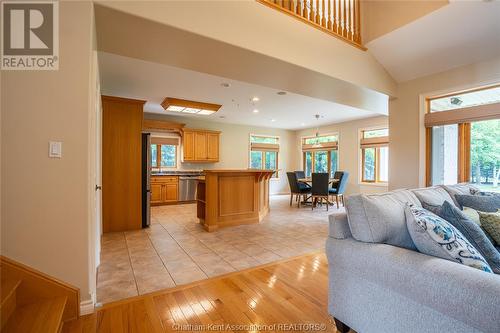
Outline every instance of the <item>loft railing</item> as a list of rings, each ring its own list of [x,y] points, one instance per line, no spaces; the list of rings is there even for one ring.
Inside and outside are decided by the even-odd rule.
[[[359,48],[364,49],[361,43],[360,16],[360,0],[257,0],[257,1],[270,7],[284,12],[328,33],[340,38],[345,41]]]

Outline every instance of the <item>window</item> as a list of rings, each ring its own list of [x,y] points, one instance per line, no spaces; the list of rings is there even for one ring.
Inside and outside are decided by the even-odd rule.
[[[272,136],[256,135],[250,135],[250,149],[249,168],[255,169],[276,170],[276,171],[272,178],[278,178],[279,145],[279,137]]]
[[[177,168],[177,160],[178,138],[151,137],[151,167],[155,169],[160,170],[163,168]]]
[[[306,137],[302,139],[303,162],[303,166],[306,176],[310,177],[312,173],[329,173],[330,177],[333,177],[338,165],[338,135],[334,134],[311,137]]]
[[[425,116],[426,136],[426,185],[451,184],[465,182],[472,182],[479,187],[487,191],[500,191],[500,98],[500,86],[494,86],[450,94],[427,99],[427,107]]]
[[[361,181],[369,183],[388,183],[388,172],[389,152],[388,148],[389,132],[387,128],[363,130],[361,132],[360,148],[361,150]]]

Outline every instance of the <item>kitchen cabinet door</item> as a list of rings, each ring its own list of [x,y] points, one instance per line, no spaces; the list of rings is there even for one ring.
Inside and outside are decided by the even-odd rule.
[[[177,201],[178,199],[178,184],[176,183],[168,183],[164,185],[164,200],[167,202],[173,201]]]
[[[219,159],[219,134],[217,133],[208,133],[207,136],[207,150],[208,150],[207,154],[208,160],[214,161],[218,161]]]
[[[203,132],[195,132],[195,140],[194,138],[195,146],[195,150],[194,148],[195,156],[195,160],[201,161],[206,160],[207,160],[208,156],[207,148],[207,133]]]
[[[163,193],[162,186],[164,186],[160,183],[151,183],[151,204],[154,204],[163,202],[163,196],[162,198]]]
[[[193,132],[185,132],[183,138],[183,160],[186,161],[191,161],[195,160],[195,133]]]

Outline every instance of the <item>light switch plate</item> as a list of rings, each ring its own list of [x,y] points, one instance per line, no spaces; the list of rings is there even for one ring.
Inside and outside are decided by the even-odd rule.
[[[62,156],[62,142],[50,141],[49,142],[49,157],[52,158],[61,158]]]

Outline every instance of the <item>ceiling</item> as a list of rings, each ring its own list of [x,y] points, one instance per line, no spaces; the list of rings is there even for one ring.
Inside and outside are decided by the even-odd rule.
[[[288,92],[284,95],[277,95],[278,90],[261,86],[161,64],[130,58],[100,51],[98,56],[102,94],[147,100],[144,108],[145,112],[196,118],[219,122],[286,129],[293,130],[381,115],[378,113],[319,99]],[[165,111],[160,104],[165,97],[172,97],[210,103],[222,104],[222,108],[214,114],[209,116],[196,115]],[[314,120],[316,114],[322,115],[319,121]],[[258,97],[259,101],[254,103],[250,100],[254,97]],[[229,87],[223,87],[221,83],[230,83]],[[254,108],[260,111],[254,114]]]
[[[379,62],[385,67],[395,80],[401,82],[462,66],[490,59],[500,55],[500,1],[461,1],[451,0],[450,4],[370,42],[366,46]]]

